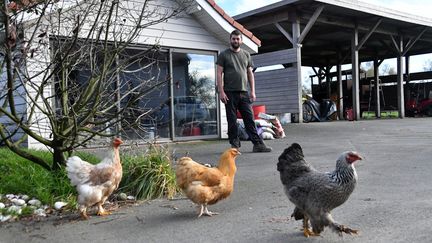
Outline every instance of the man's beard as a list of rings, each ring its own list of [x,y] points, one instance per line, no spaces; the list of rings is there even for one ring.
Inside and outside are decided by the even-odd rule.
[[[231,42],[231,46],[233,49],[237,49],[241,46],[240,45],[239,43],[235,43]]]

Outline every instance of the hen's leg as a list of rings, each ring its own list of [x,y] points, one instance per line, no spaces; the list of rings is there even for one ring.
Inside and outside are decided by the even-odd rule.
[[[111,214],[110,212],[105,210],[102,206],[102,204],[104,203],[100,202],[96,205],[98,206],[98,210],[97,215],[102,216],[110,215]]]
[[[89,216],[87,214],[87,207],[82,205],[79,207],[80,214],[82,219],[87,220],[89,219]]]
[[[341,237],[343,233],[349,234],[351,235],[355,234],[357,235],[359,231],[354,229],[352,229],[343,225],[336,223],[335,222],[330,225],[330,227],[332,227]]]
[[[207,205],[204,205],[202,204],[198,206],[198,218],[202,216],[203,215],[209,216],[218,215],[219,213],[209,211],[207,207]]]
[[[204,215],[210,216],[217,215],[220,213],[214,212],[212,212],[208,210],[207,205],[205,205],[204,208]]]
[[[310,230],[309,223],[309,218],[305,215],[304,214],[303,221],[303,232],[305,237],[314,236],[319,236],[319,234],[318,233],[314,233],[314,232]]]
[[[199,218],[203,215],[204,211],[204,205],[198,205],[198,218]]]
[[[350,234],[350,235],[354,234],[358,234],[358,230],[355,230],[350,228],[343,225],[341,225],[334,221],[331,215],[327,213],[326,218],[329,222],[329,226],[336,232],[337,232],[341,237],[343,233]]]

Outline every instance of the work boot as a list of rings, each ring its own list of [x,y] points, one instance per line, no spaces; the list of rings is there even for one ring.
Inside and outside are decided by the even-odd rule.
[[[253,152],[271,152],[272,150],[272,148],[270,147],[268,147],[264,144],[254,144],[253,148]]]
[[[239,150],[241,146],[241,144],[240,140],[236,139],[238,140],[230,141],[231,147],[231,148],[235,148]]]

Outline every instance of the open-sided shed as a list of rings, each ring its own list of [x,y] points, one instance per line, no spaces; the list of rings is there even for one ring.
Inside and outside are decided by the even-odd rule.
[[[427,18],[357,1],[339,0],[284,0],[273,4],[233,17],[262,41],[262,45],[259,50],[259,54],[254,56],[255,65],[259,67],[282,64],[286,69],[261,72],[256,74],[257,92],[258,102],[266,104],[269,111],[275,113],[291,112],[299,114],[299,121],[302,122],[302,80],[301,66],[313,67],[317,74],[326,78],[328,98],[331,92],[330,72],[331,67],[337,67],[337,87],[338,98],[343,97],[342,77],[341,64],[352,64],[352,103],[355,120],[360,118],[360,110],[359,89],[360,79],[359,68],[361,62],[374,61],[374,87],[378,78],[378,67],[385,59],[397,58],[397,92],[399,117],[403,118],[405,113],[404,106],[404,99],[405,95],[404,84],[409,76],[409,57],[413,55],[432,53],[432,19]],[[376,112],[380,112],[380,88],[374,88]],[[339,104],[339,112],[343,112],[343,98]]]

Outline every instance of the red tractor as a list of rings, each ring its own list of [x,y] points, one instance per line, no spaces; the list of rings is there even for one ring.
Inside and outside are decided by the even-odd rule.
[[[419,100],[418,99],[418,94],[416,93],[411,93],[411,97],[408,101],[406,105],[406,115],[412,117],[420,115],[421,116],[425,115],[426,116],[432,117],[432,91],[430,91],[429,97]]]

